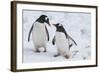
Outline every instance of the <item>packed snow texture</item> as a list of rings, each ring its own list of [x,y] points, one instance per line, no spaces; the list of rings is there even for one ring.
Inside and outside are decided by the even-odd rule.
[[[23,16],[22,20],[23,24],[22,23],[23,27],[23,38],[22,36],[23,40],[23,63],[27,63],[42,62],[47,62],[60,61],[64,61],[73,60],[71,61],[80,60],[86,60],[91,59],[91,14],[89,13],[84,13],[80,12],[82,13],[76,12],[61,12],[45,11],[41,11],[27,10],[23,10]],[[45,49],[43,47],[39,48],[41,51],[40,53],[37,53],[33,51],[34,49],[34,45],[32,39],[32,35],[31,33],[30,42],[28,42],[28,37],[29,31],[31,27],[37,18],[39,18],[40,15],[44,15],[43,14],[48,16],[50,20],[51,25],[52,24],[61,23],[64,27],[67,33],[77,42],[77,46],[75,45],[74,44],[70,50],[70,55],[71,55],[69,59],[66,59],[66,58],[62,56],[54,57],[55,54],[57,54],[57,50],[56,46],[52,45],[52,41],[53,37],[55,34],[55,32],[56,28],[52,25],[51,27],[47,26],[48,28],[49,33],[50,37],[50,41],[48,42],[47,43],[47,52],[41,52]]]

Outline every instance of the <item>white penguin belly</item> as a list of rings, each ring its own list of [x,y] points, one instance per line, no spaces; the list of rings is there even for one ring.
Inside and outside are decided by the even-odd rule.
[[[64,55],[68,52],[69,52],[69,47],[68,40],[65,35],[64,33],[60,32],[56,32],[56,36],[55,37],[56,41],[56,45],[59,52],[60,53]]]
[[[46,34],[45,25],[40,23],[36,23],[33,29],[33,36],[32,34],[33,41],[35,46],[43,47],[46,43],[47,35]]]

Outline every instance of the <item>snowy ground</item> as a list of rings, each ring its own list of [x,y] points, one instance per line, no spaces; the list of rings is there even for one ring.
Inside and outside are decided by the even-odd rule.
[[[90,59],[91,57],[91,14],[89,13],[78,13],[62,12],[54,12],[38,11],[30,11],[24,10],[23,13],[23,63],[41,62],[46,62],[59,61],[76,60],[81,60]],[[47,51],[46,53],[42,52],[41,53],[36,53],[33,51],[34,45],[32,41],[32,37],[31,36],[31,40],[30,42],[26,41],[28,40],[28,34],[31,27],[35,20],[41,15],[43,14],[47,15],[50,19],[50,23],[52,24],[59,23],[63,24],[64,27],[69,35],[77,42],[78,46],[75,46],[75,45],[71,48],[70,53],[71,51],[71,57],[68,59],[66,59],[62,56],[57,57],[53,57],[57,52],[57,51],[56,47],[51,44],[51,41],[53,37],[55,32],[55,29],[52,25],[52,28],[49,28],[48,26],[49,33],[51,36],[50,35],[50,40],[47,44]],[[43,49],[43,47],[41,47],[40,50],[42,51]],[[78,51],[77,53],[75,52]]]

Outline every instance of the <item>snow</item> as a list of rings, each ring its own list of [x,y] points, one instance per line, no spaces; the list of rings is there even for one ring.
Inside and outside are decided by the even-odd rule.
[[[71,60],[75,61],[76,60],[80,60],[91,59],[91,15],[90,13],[86,13],[72,12],[60,12],[44,11],[37,11],[27,10],[23,10],[23,38],[22,36],[23,40],[23,63],[28,63],[41,62],[45,62],[62,61],[66,61]],[[50,27],[46,25],[48,29],[50,36],[50,40],[51,41],[47,42],[47,52],[44,53],[43,51],[44,49],[43,47],[39,48],[41,51],[40,53],[37,53],[33,51],[34,45],[32,39],[32,34],[31,37],[30,42],[28,42],[28,34],[30,29],[32,25],[39,16],[41,15],[44,14],[48,16],[50,20],[51,25],[52,24],[61,23],[64,27],[68,34],[77,42],[77,46],[74,45],[70,50],[71,55],[69,59],[66,59],[62,56],[54,57],[55,54],[57,54],[57,50],[56,46],[52,45],[52,40],[55,33],[56,28],[52,25],[50,26],[52,27]]]

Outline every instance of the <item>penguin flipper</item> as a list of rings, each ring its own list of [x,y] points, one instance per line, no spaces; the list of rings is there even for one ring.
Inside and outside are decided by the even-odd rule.
[[[46,25],[45,27],[47,35],[47,38],[49,42],[49,35]]]
[[[33,29],[33,24],[29,32],[28,39],[28,43],[30,40],[30,36]]]
[[[55,45],[55,35],[52,41],[52,44]]]
[[[69,47],[69,49],[74,45],[72,44],[70,44]]]
[[[66,38],[68,38],[72,40],[75,44],[76,46],[77,44],[72,37],[69,36],[66,32],[64,28],[63,27],[64,30],[63,31],[65,34]]]
[[[74,43],[76,46],[77,44],[73,38],[69,36],[68,36]]]

